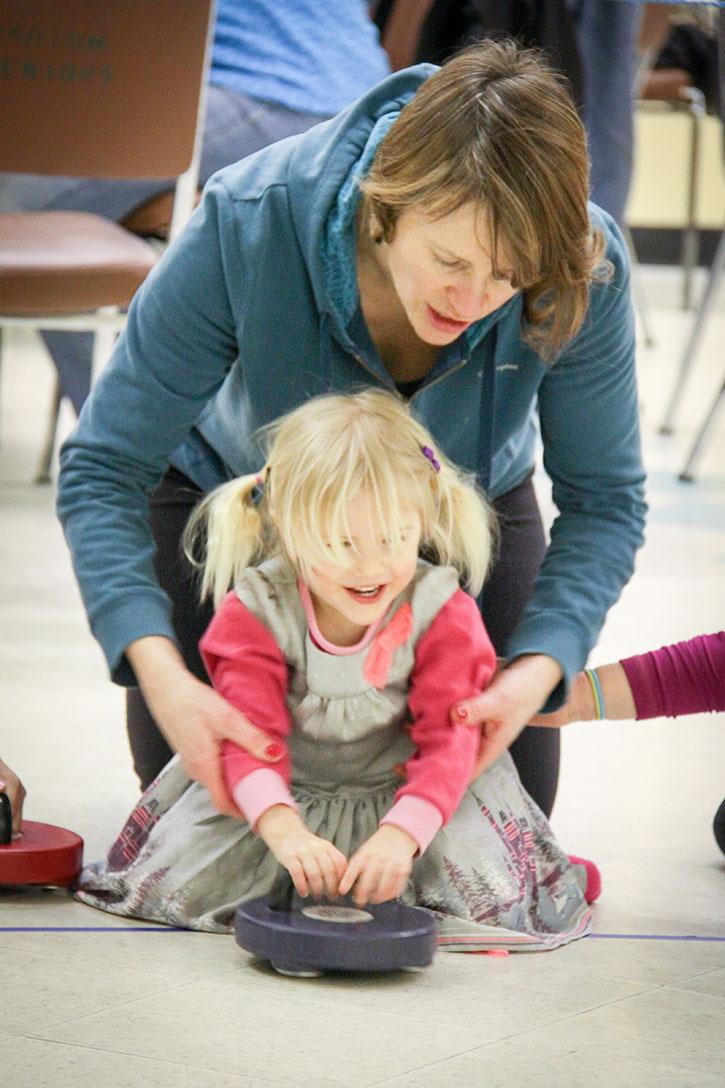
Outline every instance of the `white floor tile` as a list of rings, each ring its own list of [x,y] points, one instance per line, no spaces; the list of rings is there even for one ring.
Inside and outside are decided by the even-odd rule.
[[[571,1047],[589,1053],[593,1064],[606,1061],[610,1054],[654,1066],[661,1065],[679,1070],[684,1074],[697,1074],[704,1077],[721,1076],[725,1067],[725,1036],[721,1030],[725,1019],[725,1001],[721,997],[668,987],[662,987],[557,1023],[555,1033],[558,1046]]]
[[[82,932],[32,932],[12,933],[0,931],[0,962],[5,949],[40,955],[50,961],[63,960],[75,963],[90,955],[94,963],[108,971],[133,969],[145,964],[151,964],[155,975],[164,977],[172,984],[213,977],[246,964],[246,956],[229,935],[214,935],[175,931],[159,926],[149,932],[140,929],[144,924],[103,914],[84,906],[82,916],[66,920],[66,924],[88,926],[99,922],[109,928],[104,933]],[[46,911],[44,921],[56,926],[62,925],[54,910],[52,915]],[[2,926],[11,925],[3,911]],[[126,932],[115,931],[125,926]],[[18,908],[16,920],[22,916]]]
[[[26,1038],[16,1038],[4,1044],[0,1036],[0,1066],[12,1069],[12,1088],[85,1088],[92,1085],[107,1088],[164,1088],[273,1088],[282,1082],[224,1073],[205,1068],[178,1065],[172,1061],[172,1045],[168,1047],[169,1059],[156,1061],[121,1053],[114,1053]]]
[[[156,974],[150,964],[139,956],[136,965],[131,967],[115,967],[112,971],[93,956],[93,944],[87,944],[83,952],[73,957],[45,956],[39,947],[32,951],[15,950],[5,942],[0,957],[0,990],[9,997],[3,1011],[3,1025],[12,1034],[23,1034],[30,1022],[36,1032],[67,1020],[73,1020],[99,1010],[116,1008],[143,995],[161,995],[173,985],[167,975]]]
[[[509,1088],[588,1088],[721,1088],[722,1076],[668,1066],[661,1062],[654,1063],[621,1056],[612,1046],[603,1052],[590,1049],[586,1044],[549,1047],[540,1035],[517,1035],[514,1039],[501,1043],[495,1043],[433,1065],[417,1069],[405,1075],[381,1080],[374,1088]]]

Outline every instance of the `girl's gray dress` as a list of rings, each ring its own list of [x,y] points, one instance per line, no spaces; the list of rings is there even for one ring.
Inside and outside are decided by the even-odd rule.
[[[410,604],[414,629],[408,641],[394,651],[384,690],[375,689],[363,676],[364,664],[375,640],[356,653],[341,657],[323,652],[311,640],[294,573],[278,558],[246,572],[236,591],[243,604],[271,631],[284,655],[289,673],[288,703],[294,725],[289,744],[293,767],[292,790],[307,828],[330,841],[348,856],[377,829],[378,822],[391,808],[400,780],[397,770],[415,751],[406,730],[406,693],[414,663],[416,642],[457,588],[456,572],[419,561],[416,576],[394,605],[386,625],[405,601]],[[439,946],[454,951],[499,948],[537,950],[555,947],[588,933],[591,917],[578,875],[559,847],[544,816],[522,788],[508,752],[469,786],[457,811],[415,863],[403,900],[432,910],[440,921]],[[77,894],[81,901],[112,913],[214,932],[230,931],[237,904],[268,893],[277,870],[277,861],[245,821],[217,814],[204,787],[191,780],[175,757],[141,798],[106,858],[83,869]]]

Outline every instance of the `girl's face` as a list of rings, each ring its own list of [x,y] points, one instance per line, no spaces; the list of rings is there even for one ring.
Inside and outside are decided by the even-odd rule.
[[[383,616],[391,604],[412,579],[416,568],[421,532],[421,519],[416,509],[404,509],[401,514],[405,531],[401,540],[389,541],[378,524],[373,504],[367,494],[362,493],[349,503],[347,514],[351,538],[344,542],[350,560],[343,567],[329,562],[311,568],[308,584],[320,632],[330,641],[339,645],[352,645],[360,639],[368,627]]]
[[[481,213],[473,204],[467,204],[441,218],[433,219],[413,207],[402,212],[396,223],[393,238],[378,251],[413,329],[421,340],[429,344],[443,346],[452,342],[473,323],[499,308],[517,292],[511,282],[513,271],[504,254],[498,254],[498,278],[494,279],[490,249],[481,235]]]

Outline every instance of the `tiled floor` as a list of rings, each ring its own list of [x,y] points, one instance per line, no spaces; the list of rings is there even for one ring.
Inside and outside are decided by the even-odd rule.
[[[562,780],[553,823],[567,849],[599,860],[605,892],[596,909],[596,937],[556,952],[498,958],[441,954],[425,974],[307,980],[284,979],[251,962],[229,938],[162,930],[146,933],[135,924],[94,912],[57,891],[0,891],[0,1080],[15,1088],[77,1086],[199,1088],[313,1088],[317,1086],[462,1088],[722,1088],[725,1077],[725,865],[709,830],[712,816],[725,791],[725,720],[704,716],[677,722],[575,726],[565,731]],[[53,490],[30,485],[48,394],[49,366],[35,346],[16,340],[3,367],[0,439],[0,752],[24,777],[29,793],[26,816],[73,827],[85,837],[88,859],[103,852],[136,795],[123,733],[120,693],[107,683],[100,655],[89,637],[53,511]],[[633,581],[613,611],[592,660],[599,662],[722,626],[725,601],[725,416],[692,486],[674,479],[697,421],[722,378],[725,317],[713,321],[684,402],[681,427],[671,440],[657,437],[656,428],[690,319],[676,308],[676,276],[650,269],[645,278],[659,345],[639,354],[651,514],[648,538]]]

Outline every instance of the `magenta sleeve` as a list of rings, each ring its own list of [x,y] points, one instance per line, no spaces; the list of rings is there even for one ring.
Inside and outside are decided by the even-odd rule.
[[[701,636],[640,655],[620,661],[629,682],[636,709],[637,720],[663,716],[674,717],[701,712],[725,710],[725,631]]]

